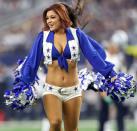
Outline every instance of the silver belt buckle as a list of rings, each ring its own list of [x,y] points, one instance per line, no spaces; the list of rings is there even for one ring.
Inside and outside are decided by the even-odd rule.
[[[68,93],[67,92],[62,89],[64,88],[61,88],[57,91],[62,95],[67,95]]]

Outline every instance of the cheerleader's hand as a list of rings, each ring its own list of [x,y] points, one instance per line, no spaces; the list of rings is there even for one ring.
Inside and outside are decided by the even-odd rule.
[[[111,82],[114,82],[117,78],[117,74],[115,77],[114,75],[111,79]]]

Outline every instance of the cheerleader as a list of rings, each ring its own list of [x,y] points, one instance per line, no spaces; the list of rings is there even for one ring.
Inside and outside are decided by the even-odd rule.
[[[43,18],[44,26],[43,31],[39,32],[34,41],[32,48],[29,53],[27,57],[23,61],[19,61],[19,66],[16,71],[16,77],[13,90],[5,92],[5,97],[7,100],[7,104],[11,105],[12,109],[23,109],[28,106],[33,104],[35,100],[39,98],[39,96],[37,92],[36,85],[41,85],[41,96],[43,100],[43,104],[50,126],[50,131],[61,131],[62,120],[64,121],[64,125],[65,131],[78,131],[78,123],[80,114],[80,110],[82,102],[82,89],[86,90],[91,83],[94,87],[98,87],[99,91],[106,91],[108,95],[111,95],[114,99],[119,100],[126,99],[122,95],[127,93],[129,88],[126,88],[123,92],[123,85],[119,81],[121,77],[125,79],[125,74],[118,74],[113,70],[114,64],[111,63],[105,60],[105,56],[104,51],[97,51],[96,47],[100,49],[97,42],[88,36],[79,28],[72,28],[73,23],[69,16],[69,13],[67,9],[63,4],[58,3],[52,5],[44,10],[43,14]],[[82,70],[78,73],[77,65],[80,59],[80,49],[85,57],[93,67],[98,74],[90,72],[85,69]],[[40,63],[44,58],[44,63],[47,67],[47,73],[43,84],[40,83],[37,76],[37,72],[39,68]],[[132,79],[133,78],[129,77],[125,80],[131,84]],[[133,87],[131,92],[131,89],[130,95],[133,94]],[[119,83],[120,87],[117,89]],[[134,86],[130,85],[130,88]]]

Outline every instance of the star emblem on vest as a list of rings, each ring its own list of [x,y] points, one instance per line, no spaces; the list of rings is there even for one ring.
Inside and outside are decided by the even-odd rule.
[[[51,56],[47,55],[47,58],[50,59],[50,57]]]
[[[52,87],[49,86],[49,90],[52,90]]]
[[[77,47],[73,46],[72,49],[75,50],[76,48]]]
[[[77,87],[76,86],[74,90],[77,91]]]
[[[48,48],[47,51],[48,52],[51,50]]]
[[[74,52],[73,57],[76,57],[76,54]]]

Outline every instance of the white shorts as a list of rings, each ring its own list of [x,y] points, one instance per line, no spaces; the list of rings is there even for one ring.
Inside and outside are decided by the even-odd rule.
[[[64,102],[76,97],[81,96],[82,96],[82,91],[79,85],[79,84],[74,86],[68,87],[62,87],[51,85],[47,83],[45,83],[44,88],[43,96],[48,94],[52,94],[56,96],[62,101]]]

